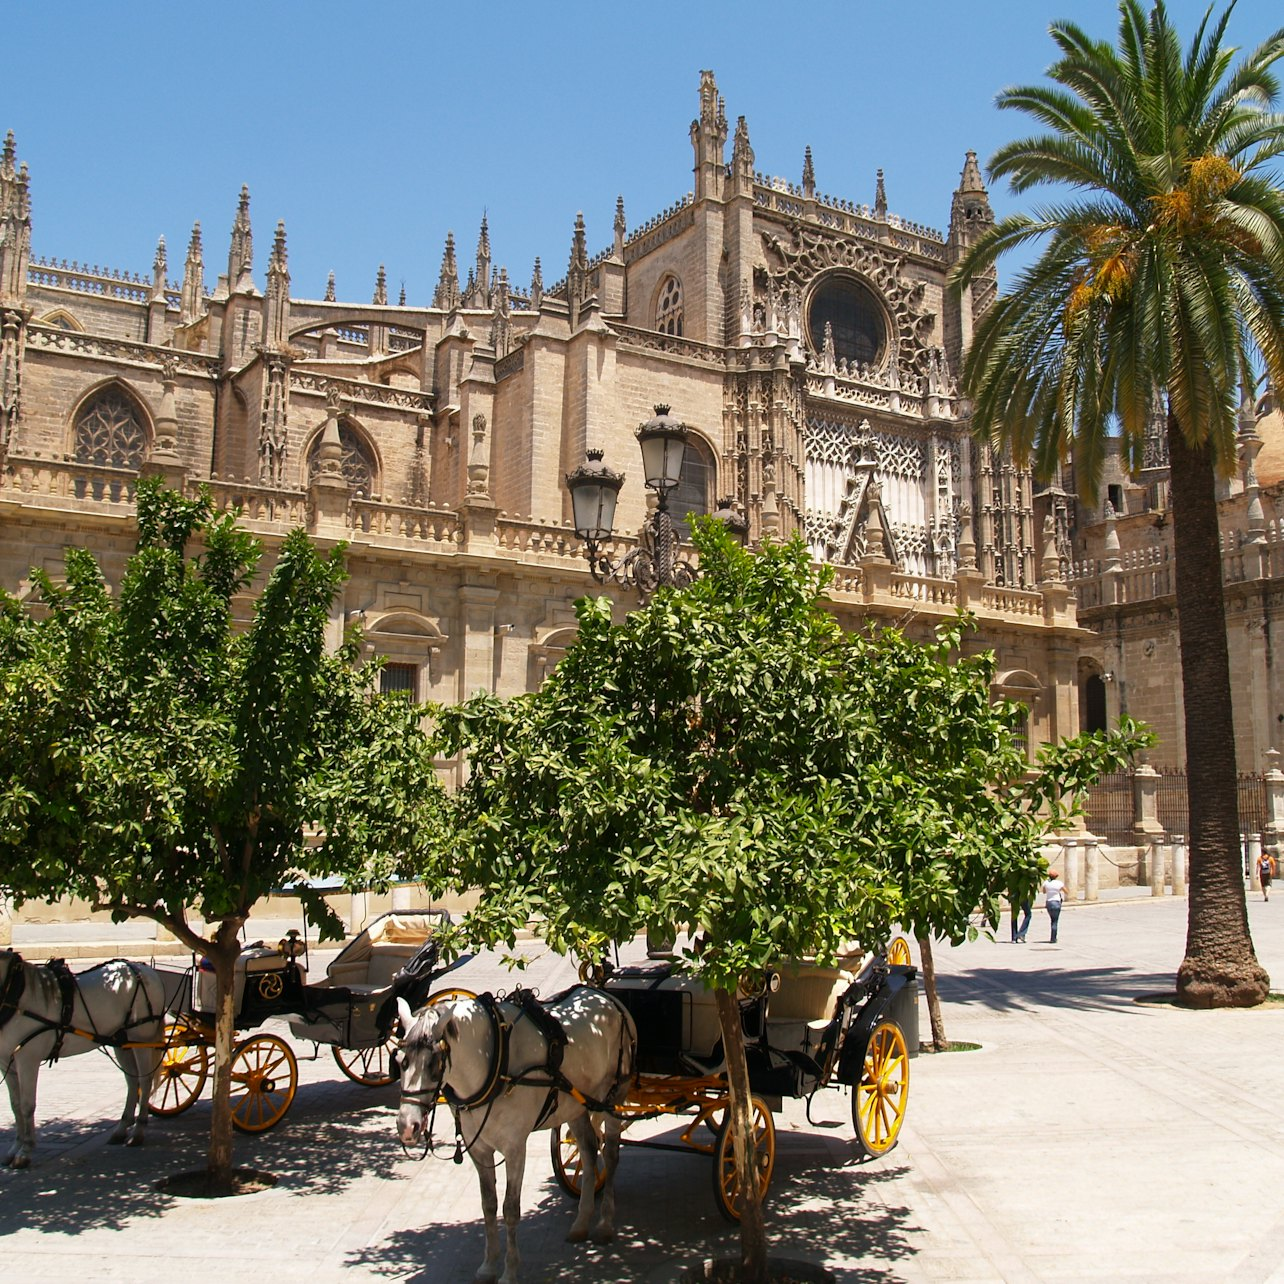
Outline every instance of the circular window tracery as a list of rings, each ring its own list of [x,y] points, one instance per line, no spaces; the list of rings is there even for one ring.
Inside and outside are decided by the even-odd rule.
[[[811,346],[819,354],[823,349],[826,324],[832,332],[835,360],[854,366],[877,367],[881,365],[887,348],[888,327],[885,312],[876,295],[856,277],[838,272],[824,279],[813,292],[808,311],[808,323]]]

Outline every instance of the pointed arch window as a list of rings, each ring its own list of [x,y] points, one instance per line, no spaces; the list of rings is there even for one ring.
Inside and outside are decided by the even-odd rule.
[[[377,470],[372,452],[363,435],[348,422],[341,419],[338,428],[341,450],[341,472],[349,487],[361,497],[370,498],[374,492],[374,482]],[[318,454],[322,437],[318,434],[309,451],[307,472],[309,483],[314,478],[319,466]]]
[[[681,283],[676,276],[670,274],[662,281],[657,299],[655,328],[662,333],[680,337],[684,335],[684,315]]]
[[[73,429],[75,458],[77,462],[109,467],[137,470],[144,460],[148,437],[144,416],[133,398],[117,385],[108,385],[83,403],[76,416]]]
[[[690,539],[690,517],[707,514],[713,511],[712,499],[716,477],[716,469],[712,453],[706,443],[694,433],[687,438],[677,487],[672,491],[669,506],[684,542]]]

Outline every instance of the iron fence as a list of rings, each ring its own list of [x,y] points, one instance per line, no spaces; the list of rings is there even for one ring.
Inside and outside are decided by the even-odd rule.
[[[1085,809],[1085,822],[1089,830],[1113,845],[1128,845],[1134,842],[1134,825],[1137,820],[1133,772],[1121,771],[1105,775],[1088,790]],[[1172,768],[1157,768],[1159,775],[1156,791],[1156,819],[1166,834],[1189,834],[1188,780],[1186,771]],[[1262,833],[1267,819],[1267,799],[1265,779],[1261,774],[1239,774],[1237,784],[1240,831],[1245,834]]]

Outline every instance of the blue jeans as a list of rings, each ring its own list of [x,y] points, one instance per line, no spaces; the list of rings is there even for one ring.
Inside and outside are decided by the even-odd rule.
[[[1051,920],[1051,942],[1056,944],[1058,933],[1058,922],[1062,906],[1060,901],[1053,903],[1049,902],[1046,906],[1048,912]]]
[[[1019,912],[1022,917],[1018,926],[1018,907],[1014,901],[1012,905],[1011,930],[1013,942],[1024,940],[1030,925],[1032,914],[1032,906],[1031,901],[1025,900],[1020,903]]]

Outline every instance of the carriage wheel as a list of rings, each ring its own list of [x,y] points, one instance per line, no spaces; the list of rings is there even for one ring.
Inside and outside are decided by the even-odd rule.
[[[298,1080],[297,1062],[293,1052],[282,1038],[270,1034],[260,1034],[243,1041],[234,1048],[231,1069],[232,1085],[231,1104],[233,1125],[242,1132],[257,1133],[270,1129],[283,1118],[294,1098]]]
[[[154,1078],[149,1100],[150,1112],[163,1117],[175,1116],[190,1108],[200,1096],[208,1077],[210,1057],[207,1043],[198,1031],[182,1018],[171,1018],[166,1021],[162,1059]]]
[[[573,1198],[579,1198],[582,1189],[583,1157],[573,1134],[565,1124],[558,1124],[550,1131],[550,1148],[554,1176],[563,1190]],[[605,1183],[605,1167],[599,1166],[596,1171],[596,1181],[595,1190],[600,1191]]]
[[[912,960],[909,943],[904,936],[899,935],[890,942],[887,951],[887,962],[891,965],[910,965]]]
[[[399,1027],[384,1043],[371,1048],[353,1049],[332,1046],[333,1057],[343,1074],[352,1081],[367,1087],[380,1087],[389,1085],[395,1080],[392,1071],[392,1058],[399,1044]]]
[[[732,1131],[727,1122],[719,1130],[714,1150],[713,1181],[715,1199],[720,1213],[729,1221],[739,1222],[742,1191],[741,1176],[736,1167]],[[775,1150],[775,1129],[771,1111],[761,1099],[751,1097],[751,1120],[754,1149],[752,1167],[757,1180],[759,1200],[765,1200],[774,1166]],[[729,1121],[729,1107],[726,1113]]]
[[[909,1083],[908,1053],[901,1029],[894,1021],[886,1020],[875,1026],[868,1039],[861,1076],[853,1089],[852,1104],[853,1122],[859,1144],[868,1157],[885,1155],[896,1144],[906,1111]]]

